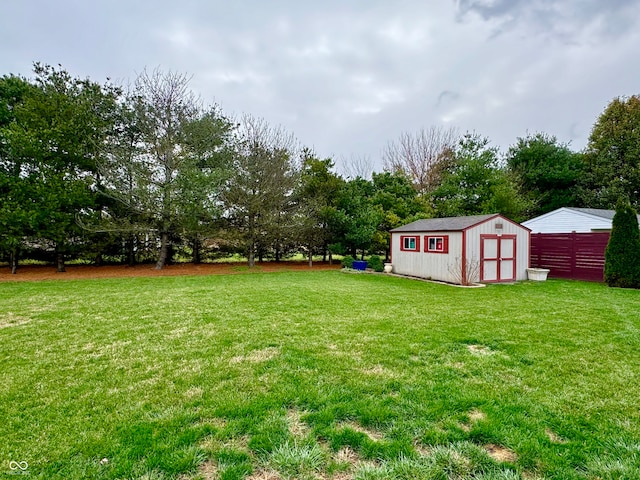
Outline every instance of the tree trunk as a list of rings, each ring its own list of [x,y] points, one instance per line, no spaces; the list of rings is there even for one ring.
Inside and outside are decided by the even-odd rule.
[[[256,229],[255,228],[255,218],[252,216],[249,217],[248,234],[248,267],[252,269],[255,265],[255,257],[256,239],[257,235],[255,233]]]
[[[312,267],[313,265],[313,251],[311,247],[309,247],[308,262],[309,267]]]
[[[169,247],[168,243],[168,232],[163,232],[161,235],[161,245],[158,259],[154,269],[161,270],[165,266],[168,254]]]
[[[134,244],[135,237],[132,235],[130,235],[126,242],[126,248],[127,260],[128,266],[134,266],[136,262],[135,251],[135,242]]]
[[[193,264],[197,264],[196,265],[201,263],[201,242],[198,236],[197,235],[193,238],[192,245],[192,251],[193,249],[192,260]]]
[[[332,265],[333,263],[333,258],[332,253],[333,252],[329,251],[328,256],[329,265]]]
[[[165,260],[165,265],[170,265],[174,264],[175,252],[175,247],[174,243],[170,238],[167,243],[168,243],[166,259]]]
[[[97,253],[94,259],[94,265],[97,266],[102,266],[103,264],[103,258],[102,253]]]
[[[11,251],[10,256],[10,265],[12,275],[17,273],[18,265],[18,261],[19,257],[18,248],[14,247]]]
[[[276,243],[275,248],[275,262],[280,262],[281,258],[280,244],[278,243]]]
[[[66,272],[66,270],[64,260],[64,254],[60,252],[57,252],[56,256],[57,266],[57,272],[61,273]]]
[[[248,264],[249,268],[253,268],[255,265],[255,247],[253,243],[252,243],[249,248],[248,255]]]

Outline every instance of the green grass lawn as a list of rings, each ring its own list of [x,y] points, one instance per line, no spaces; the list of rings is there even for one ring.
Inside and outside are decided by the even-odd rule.
[[[21,472],[41,479],[234,479],[540,479],[640,479],[640,292],[581,282],[555,281],[465,289],[381,275],[349,274],[333,271],[194,277],[171,277],[0,284],[0,478],[15,478]]]

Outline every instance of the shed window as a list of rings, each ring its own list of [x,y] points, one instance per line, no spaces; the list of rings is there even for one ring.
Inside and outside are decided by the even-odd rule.
[[[425,252],[436,253],[448,253],[448,236],[425,236]]]
[[[420,251],[420,236],[401,236],[401,250],[406,251]]]

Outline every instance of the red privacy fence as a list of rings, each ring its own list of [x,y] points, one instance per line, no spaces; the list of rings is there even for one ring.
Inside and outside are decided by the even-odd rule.
[[[603,281],[603,277],[606,247],[609,239],[609,233],[558,233],[554,234],[544,233],[531,234],[530,267],[545,268],[550,270],[549,277],[594,281]]]

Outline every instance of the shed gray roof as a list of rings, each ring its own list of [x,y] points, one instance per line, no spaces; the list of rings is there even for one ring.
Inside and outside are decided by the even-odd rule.
[[[437,231],[461,231],[492,218],[498,216],[498,214],[487,214],[482,215],[455,217],[424,219],[418,220],[411,223],[391,230],[391,232],[414,232]]]

